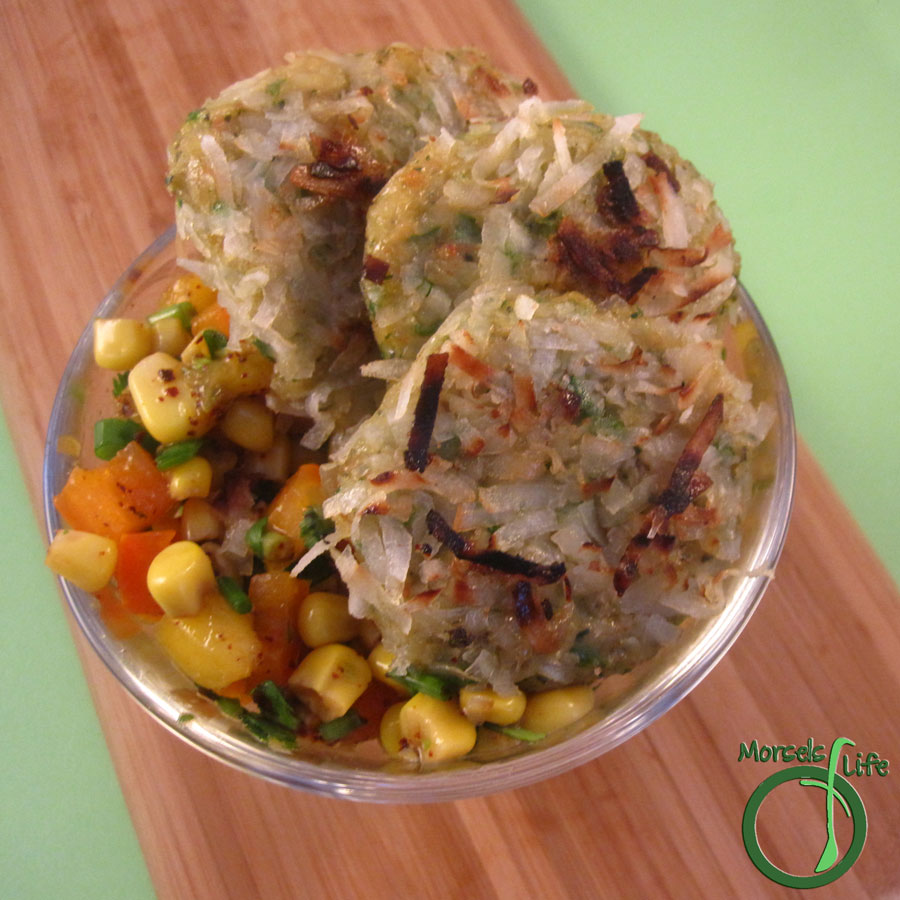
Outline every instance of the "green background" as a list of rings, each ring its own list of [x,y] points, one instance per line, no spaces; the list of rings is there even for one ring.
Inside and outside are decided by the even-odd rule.
[[[641,3],[520,0],[520,5],[580,94],[610,113],[644,112],[644,126],[659,132],[713,180],[744,257],[742,278],[769,323],[786,364],[801,432],[896,580],[900,580],[900,546],[893,523],[900,493],[894,470],[900,444],[900,259],[896,246],[900,189],[898,98],[900,94],[900,4],[887,0],[723,2],[708,0],[645,0]],[[5,576],[0,612],[0,656],[6,669],[0,705],[6,771],[0,785],[0,896],[14,898],[140,898],[154,895],[110,763],[51,576],[42,569],[43,547],[4,428],[0,428],[0,486],[7,513],[0,521]]]

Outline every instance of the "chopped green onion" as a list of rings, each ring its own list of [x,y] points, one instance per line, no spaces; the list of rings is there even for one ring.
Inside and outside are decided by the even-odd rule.
[[[296,744],[296,734],[294,730],[286,727],[279,723],[246,709],[235,699],[221,696],[213,691],[198,685],[198,690],[200,694],[214,701],[223,713],[240,721],[245,727],[250,735],[262,743],[268,744],[272,738],[288,748],[293,748]]]
[[[474,217],[465,213],[461,213],[457,215],[454,232],[454,240],[460,243],[481,243],[482,239],[482,228]]]
[[[340,717],[321,724],[318,730],[319,736],[327,742],[337,741],[351,733],[367,722],[355,709],[350,709],[347,713]]]
[[[157,468],[161,471],[171,469],[188,461],[197,455],[203,444],[203,439],[197,438],[170,444],[159,451],[156,457]]]
[[[272,361],[275,361],[275,355],[271,346],[265,342],[258,338],[254,338],[253,343],[262,355]]]
[[[104,460],[110,460],[139,434],[144,430],[141,425],[131,420],[115,418],[108,418],[97,421],[94,426],[94,452],[97,457]]]
[[[184,724],[191,721],[196,717],[190,713],[183,713],[178,717],[177,722],[180,724]]]
[[[317,543],[335,530],[335,525],[332,520],[324,517],[320,509],[315,507],[309,507],[304,513],[300,528],[300,535],[308,551]]]
[[[232,608],[237,612],[243,614],[249,613],[252,609],[252,605],[249,597],[235,578],[228,576],[219,576],[216,580],[220,591],[224,598]]]
[[[262,554],[261,559],[282,558],[293,551],[293,543],[289,537],[277,531],[267,531],[262,535],[261,544]]]
[[[605,660],[602,654],[596,649],[580,643],[576,642],[571,648],[571,652],[577,657],[579,667],[595,667],[604,665]]]
[[[130,373],[128,370],[117,374],[113,380],[112,392],[114,398],[118,398],[128,385],[128,377]]]
[[[489,722],[485,722],[482,726],[488,729],[505,735],[516,740],[531,742],[535,742],[542,739],[547,735],[516,726],[502,726]]]
[[[153,313],[146,318],[150,324],[154,324],[165,319],[174,317],[178,319],[186,331],[190,330],[191,319],[196,315],[196,311],[193,305],[187,301],[183,301],[178,303],[167,306]]]
[[[268,518],[263,517],[254,522],[247,531],[245,535],[245,542],[249,549],[259,558],[264,559],[264,555],[263,539],[266,529]]]
[[[437,699],[446,700],[450,699],[458,693],[461,686],[466,683],[465,679],[448,675],[439,675],[411,665],[403,675],[391,671],[387,673],[388,677],[407,688],[412,693],[422,693]]]
[[[252,697],[259,707],[263,716],[292,731],[296,731],[300,724],[297,716],[286,697],[276,683],[270,679],[256,686],[252,692]]]
[[[213,358],[217,358],[227,345],[228,339],[224,334],[214,329],[206,329],[202,332],[202,336],[208,347],[210,354]]]

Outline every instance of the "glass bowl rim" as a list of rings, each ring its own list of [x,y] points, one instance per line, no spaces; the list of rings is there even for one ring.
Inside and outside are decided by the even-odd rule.
[[[454,800],[517,788],[564,773],[607,752],[637,734],[684,698],[714,667],[738,637],[759,604],[785,543],[793,502],[797,452],[793,409],[786,375],[771,334],[749,293],[738,283],[739,300],[757,329],[773,369],[778,451],[769,517],[762,527],[750,575],[742,581],[736,594],[676,664],[650,680],[649,685],[581,732],[549,746],[512,758],[441,771],[396,773],[308,761],[274,751],[262,744],[251,744],[198,723],[181,721],[178,706],[161,698],[124,664],[123,657],[101,629],[93,598],[62,578],[57,578],[71,614],[96,655],[138,704],[173,734],[214,759],[268,781],[322,795],[380,803],[416,803]],[[92,315],[69,358],[55,396],[46,438],[43,468],[44,521],[49,540],[63,524],[52,502],[65,461],[55,448],[66,420],[72,384],[90,365],[93,320],[114,313],[147,268],[164,255],[175,242],[175,225],[160,234],[124,271]]]

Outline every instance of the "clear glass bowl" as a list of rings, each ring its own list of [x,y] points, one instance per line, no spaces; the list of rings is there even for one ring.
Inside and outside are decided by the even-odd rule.
[[[199,697],[192,684],[174,668],[149,637],[142,635],[123,641],[111,634],[101,618],[94,598],[60,578],[60,584],[73,615],[96,653],[141,706],[172,732],[205,753],[240,770],[282,784],[321,794],[375,802],[422,802],[451,800],[519,787],[567,771],[614,748],[661,716],[698,684],[731,646],[759,603],[783,547],[792,505],[796,449],[792,406],[784,371],[768,330],[748,294],[740,288],[740,305],[757,330],[748,363],[757,393],[770,399],[777,411],[777,421],[766,447],[773,477],[771,488],[758,494],[748,517],[742,565],[751,574],[737,581],[732,596],[719,614],[686,628],[683,638],[629,675],[611,677],[598,689],[595,711],[570,728],[554,734],[538,744],[517,745],[505,755],[458,762],[428,771],[410,771],[406,764],[385,760],[377,748],[363,744],[354,749],[311,742],[287,752],[259,744],[233,719],[222,714],[214,704]],[[75,460],[65,452],[66,438],[75,437],[82,447],[92,447],[91,426],[98,417],[112,413],[110,394],[111,373],[98,371],[92,361],[92,328],[89,322],[65,369],[52,411],[45,453],[43,483],[46,526],[50,537],[63,525],[51,501],[62,487]],[[110,317],[126,309],[130,314],[150,312],[176,271],[175,228],[168,229],[133,262],[100,304],[95,316]]]

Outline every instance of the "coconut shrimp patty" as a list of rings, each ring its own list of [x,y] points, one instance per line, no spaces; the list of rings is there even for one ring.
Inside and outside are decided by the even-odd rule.
[[[535,290],[578,290],[599,304],[624,303],[647,315],[671,315],[677,318],[712,316],[735,291],[738,262],[729,227],[715,201],[710,183],[656,135],[638,128],[640,116],[611,118],[580,102],[544,103],[533,97],[509,121],[479,124],[457,137],[445,134],[430,142],[393,176],[370,208],[366,237],[366,262],[362,286],[382,354],[410,359],[461,298],[476,285],[520,282]]]
[[[721,607],[723,577],[739,561],[741,525],[753,490],[752,457],[774,419],[768,405],[753,405],[750,384],[739,379],[723,361],[722,345],[661,317],[635,317],[626,305],[602,309],[579,293],[536,298],[533,293],[483,288],[455,309],[420,351],[407,374],[390,387],[378,411],[357,430],[322,474],[329,497],[323,510],[337,525],[327,543],[349,591],[351,612],[374,619],[401,672],[409,665],[448,669],[501,691],[589,681],[608,673],[627,670],[676,638],[684,615],[705,616]]]
[[[277,360],[271,396],[283,409],[307,416],[314,423],[303,442],[315,448],[375,407],[375,389],[358,375],[359,364],[377,354],[359,291],[365,212],[374,194],[427,136],[461,133],[470,123],[510,115],[534,85],[517,83],[495,69],[485,56],[475,50],[418,50],[394,44],[379,51],[342,55],[326,52],[294,55],[285,64],[233,85],[190,115],[169,148],[169,186],[175,198],[178,231],[200,254],[191,267],[218,291],[231,316],[233,342],[252,336],[269,344]]]

